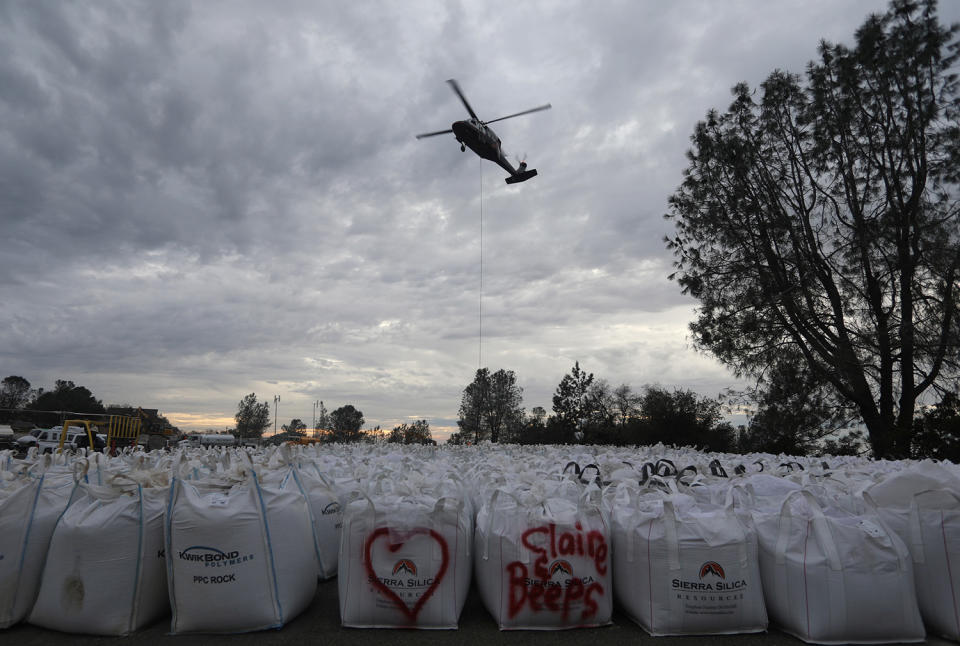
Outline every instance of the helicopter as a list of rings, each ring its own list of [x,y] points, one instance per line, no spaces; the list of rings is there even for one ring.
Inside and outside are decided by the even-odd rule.
[[[544,105],[513,114],[488,121],[481,121],[468,102],[456,80],[450,78],[447,82],[458,96],[472,119],[453,122],[450,129],[416,135],[417,139],[450,133],[454,134],[462,152],[468,147],[481,158],[493,161],[510,173],[509,177],[505,178],[507,185],[525,181],[537,175],[536,169],[527,169],[526,160],[520,161],[518,168],[514,168],[503,153],[500,140],[488,124],[499,121],[552,108],[550,104]]]

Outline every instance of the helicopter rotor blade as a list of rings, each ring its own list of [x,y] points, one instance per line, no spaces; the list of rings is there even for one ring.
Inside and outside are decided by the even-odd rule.
[[[430,137],[445,134],[451,133],[454,131],[451,129],[447,129],[438,131],[420,134],[416,135],[416,139],[421,139],[426,137]]]
[[[448,79],[447,81],[458,96],[464,105],[471,117],[479,121],[479,118],[474,111],[466,99],[457,82],[455,79]]]
[[[541,106],[540,106],[520,112],[484,122],[485,124],[489,124],[511,118],[528,114],[549,109],[552,107],[551,104],[546,104]]]

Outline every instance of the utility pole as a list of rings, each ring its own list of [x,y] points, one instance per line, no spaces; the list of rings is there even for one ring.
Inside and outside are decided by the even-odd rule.
[[[275,430],[274,434],[276,435],[277,431],[277,416],[278,404],[280,400],[280,396],[275,394],[274,398],[275,410]]]

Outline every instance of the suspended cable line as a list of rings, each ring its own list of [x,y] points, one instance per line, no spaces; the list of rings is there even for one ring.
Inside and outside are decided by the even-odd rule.
[[[483,294],[483,165],[481,158],[480,171],[480,240],[479,263],[480,270],[479,283],[478,331],[478,370],[483,368],[482,359],[482,335],[483,331],[482,322],[483,310],[482,306]]]

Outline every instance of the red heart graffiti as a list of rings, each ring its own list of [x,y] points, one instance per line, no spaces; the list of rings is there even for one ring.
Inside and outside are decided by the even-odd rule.
[[[436,530],[425,528],[417,528],[404,532],[395,532],[399,539],[395,542],[387,544],[387,548],[392,554],[401,549],[408,539],[417,535],[427,535],[433,538],[439,544],[442,554],[441,565],[432,583],[418,600],[412,609],[391,589],[384,584],[376,575],[372,564],[371,549],[374,542],[382,536],[386,536],[392,531],[388,528],[381,527],[370,534],[366,541],[364,551],[364,561],[368,578],[380,593],[390,600],[396,607],[402,611],[411,622],[415,622],[418,615],[424,605],[431,597],[438,587],[444,576],[449,564],[449,554],[446,540]]]

